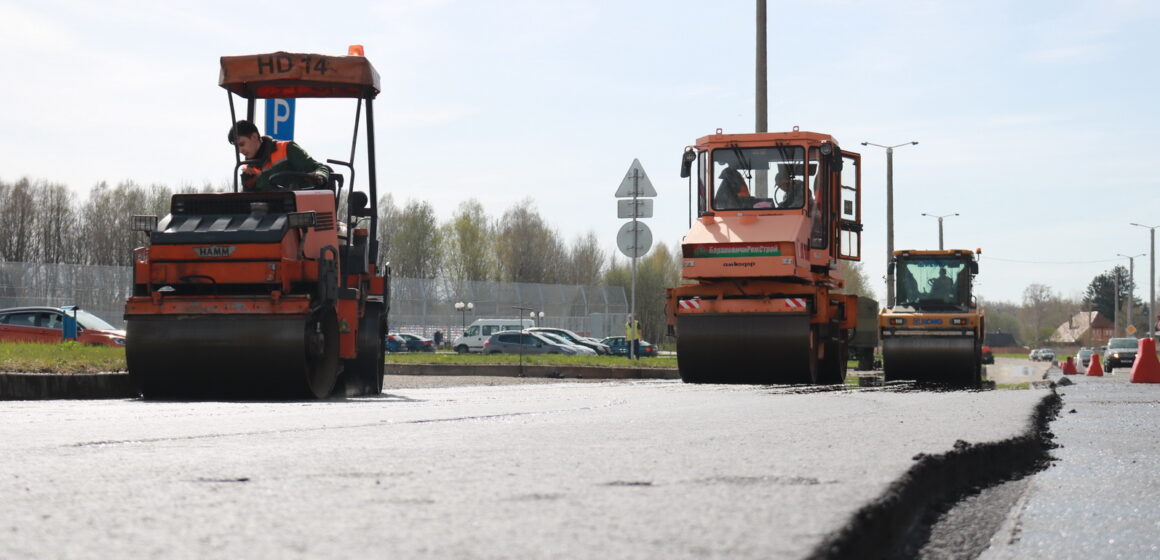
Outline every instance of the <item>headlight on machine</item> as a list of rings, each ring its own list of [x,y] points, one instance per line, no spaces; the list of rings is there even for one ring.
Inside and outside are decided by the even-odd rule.
[[[891,325],[904,325],[906,321],[905,320],[904,318],[890,318],[888,322]]]
[[[966,318],[952,318],[951,320],[951,324],[954,325],[965,325],[969,322]]]

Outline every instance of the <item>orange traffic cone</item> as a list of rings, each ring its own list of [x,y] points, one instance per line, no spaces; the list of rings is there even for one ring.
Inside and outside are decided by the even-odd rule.
[[[1160,360],[1158,360],[1156,353],[1156,343],[1154,339],[1150,337],[1139,339],[1137,356],[1131,370],[1131,375],[1130,380],[1134,383],[1160,383]]]
[[[1074,375],[1078,373],[1073,357],[1069,356],[1063,364],[1061,370],[1064,375]]]
[[[1086,374],[1088,376],[1103,376],[1104,374],[1099,353],[1093,353],[1090,358],[1090,362]]]

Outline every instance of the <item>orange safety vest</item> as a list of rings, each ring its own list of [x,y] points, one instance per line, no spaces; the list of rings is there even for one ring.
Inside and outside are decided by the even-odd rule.
[[[287,148],[290,142],[288,141],[274,141],[275,147],[274,151],[270,155],[268,161],[263,165],[259,167],[248,165],[243,166],[243,173],[249,175],[256,175],[268,169],[278,162],[287,158]]]

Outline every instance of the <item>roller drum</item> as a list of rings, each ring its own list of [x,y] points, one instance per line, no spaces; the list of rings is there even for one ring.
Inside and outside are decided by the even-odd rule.
[[[979,353],[975,338],[958,336],[891,336],[883,339],[884,374],[887,380],[912,380],[943,383],[961,386],[974,386],[980,383]]]
[[[815,382],[817,366],[816,349],[808,315],[772,314],[689,314],[677,316],[677,349],[678,365],[683,381],[691,383],[794,384]]]
[[[321,398],[330,395],[338,373],[338,342],[337,323],[332,309],[317,316],[229,316],[211,315],[127,317],[126,358],[130,375],[140,393],[147,398]]]

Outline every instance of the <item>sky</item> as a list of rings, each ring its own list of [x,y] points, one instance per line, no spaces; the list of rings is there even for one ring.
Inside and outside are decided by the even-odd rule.
[[[755,2],[536,0],[281,1],[278,13],[257,2],[1,0],[0,181],[28,178],[67,185],[81,200],[99,181],[180,186],[229,182],[235,157],[225,138],[230,122],[227,95],[217,85],[219,57],[280,51],[344,55],[349,44],[360,44],[380,75],[383,91],[374,102],[379,193],[389,192],[397,204],[427,200],[443,222],[465,201],[476,198],[493,219],[527,197],[567,244],[593,231],[609,254],[618,254],[615,190],[634,159],[638,158],[658,193],[649,226],[655,244],[678,245],[689,224],[687,182],[678,175],[682,149],[718,129],[737,133],[754,131]],[[863,267],[880,300],[885,296],[886,240],[885,151],[861,142],[891,145],[919,141],[894,151],[895,248],[938,248],[938,220],[921,214],[944,215],[946,247],[983,250],[976,293],[985,300],[1019,302],[1028,284],[1046,284],[1059,296],[1079,298],[1093,277],[1134,256],[1139,298],[1148,299],[1150,231],[1128,224],[1160,225],[1160,182],[1150,141],[1156,138],[1160,4],[1143,0],[1050,1],[768,0],[769,131],[800,129],[832,134],[844,149],[862,153]],[[317,159],[348,159],[355,104],[347,100],[300,101],[294,138]]]

